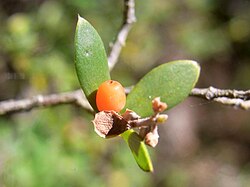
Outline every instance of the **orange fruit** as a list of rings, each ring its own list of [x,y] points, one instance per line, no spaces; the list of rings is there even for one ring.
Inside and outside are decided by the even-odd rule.
[[[122,85],[118,82],[113,80],[107,80],[100,85],[97,91],[96,98],[96,104],[99,111],[108,110],[113,110],[117,112],[121,111],[124,107],[126,103],[126,97],[125,90]]]

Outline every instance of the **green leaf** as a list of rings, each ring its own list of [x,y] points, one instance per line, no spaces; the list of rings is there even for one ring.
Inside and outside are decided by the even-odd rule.
[[[160,97],[163,102],[167,103],[169,109],[173,107],[181,102],[188,96],[192,89],[195,85],[198,79],[200,71],[200,67],[197,62],[188,60],[179,60],[166,63],[155,68],[145,75],[135,86],[129,94],[127,98],[127,102],[125,107],[135,111],[137,113],[143,117],[149,116],[153,114],[151,102],[155,97]]]
[[[82,17],[78,16],[78,20],[76,28],[75,37],[75,65],[78,78],[81,86],[89,102],[95,111],[98,111],[96,105],[95,96],[96,98],[96,92],[100,84],[105,81],[110,79],[110,77],[107,58],[104,46],[102,41],[99,35],[92,25]]]
[[[165,101],[168,105],[168,109],[173,107],[182,101],[187,97],[191,90],[195,85],[198,79],[200,71],[200,67],[196,62],[187,60],[181,60],[164,64],[154,69],[142,78],[139,82],[133,89],[130,93],[127,98],[126,108],[133,110],[137,113],[143,117],[149,116],[153,114],[152,105],[151,103],[153,98],[157,97],[161,97],[161,101]],[[129,146],[136,161],[139,166],[145,171],[153,171],[153,167],[147,148],[142,140],[137,133],[136,134],[133,130],[129,130],[122,134],[122,136]]]
[[[148,172],[152,172],[153,170],[153,166],[146,146],[140,136],[133,130],[128,130],[121,135],[126,142],[130,148],[135,159],[137,163],[141,169]]]

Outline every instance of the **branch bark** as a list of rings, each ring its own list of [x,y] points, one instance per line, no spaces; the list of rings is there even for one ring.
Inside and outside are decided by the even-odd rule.
[[[9,100],[0,102],[0,115],[4,115],[10,113],[28,111],[34,108],[45,107],[49,107],[64,104],[75,104],[89,111],[93,111],[86,98],[81,90],[77,90],[69,92],[48,95],[42,96],[43,95],[38,95],[31,98],[22,99],[18,100]],[[231,90],[227,89],[225,90],[212,87],[207,88],[195,88],[191,91],[190,96],[201,98],[206,100],[213,101],[220,103],[220,104],[232,106],[236,108],[240,108],[246,110],[250,110],[250,90],[245,91],[239,90]],[[128,93],[130,89],[127,89],[127,93]]]
[[[42,96],[44,95],[39,95],[29,98],[17,100],[9,100],[0,102],[0,115],[3,115],[11,113],[24,111],[28,111],[34,108],[47,107],[49,107],[64,104],[75,104],[89,111],[93,111],[91,107],[86,98],[81,90],[74,90],[76,91],[67,92],[63,93],[53,94]]]
[[[250,90],[244,91],[240,90],[220,89],[212,87],[208,87],[210,88],[202,88],[204,89],[198,88],[194,88],[190,94],[190,96],[199,97],[210,101],[214,101],[219,103],[222,104],[227,105],[246,110],[250,109]]]
[[[108,58],[109,67],[110,71],[111,71],[117,62],[121,52],[122,47],[124,46],[128,35],[133,25],[136,21],[135,10],[135,4],[134,0],[124,0],[124,9],[123,24],[119,32],[115,41],[112,45],[111,51]]]

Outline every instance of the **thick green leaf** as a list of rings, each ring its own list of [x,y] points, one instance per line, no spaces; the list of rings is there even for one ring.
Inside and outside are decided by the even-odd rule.
[[[121,135],[126,142],[130,148],[135,159],[140,168],[145,171],[149,172],[153,171],[153,167],[148,151],[146,146],[141,138],[137,133],[132,130],[128,130]]]
[[[110,77],[107,59],[103,43],[99,35],[92,25],[87,21],[79,16],[78,19],[75,35],[75,65],[78,78],[81,86],[89,102],[93,108],[97,111],[97,106],[96,108],[95,100],[96,92],[100,84],[105,81],[110,79]]]
[[[168,104],[168,109],[176,105],[182,101],[186,98],[197,81],[199,76],[200,68],[198,64],[193,61],[184,60],[180,61],[176,61],[164,64],[154,69],[142,78],[139,82],[133,89],[127,98],[126,108],[133,110],[137,113],[143,117],[149,116],[153,114],[152,105],[151,103],[153,98],[157,97],[161,97],[161,100]],[[139,136],[139,135],[132,130],[129,130],[122,134],[122,136],[129,146],[138,165],[145,171],[153,171],[153,167],[151,161],[148,151],[144,143]]]
[[[127,98],[126,108],[133,110],[137,113],[143,117],[149,116],[153,114],[151,102],[154,97],[160,97],[163,102],[167,103],[169,109],[173,107],[183,101],[188,95],[192,89],[195,85],[198,79],[200,71],[200,67],[197,62],[188,60],[180,60],[163,64],[157,67],[152,70],[142,78],[132,90],[129,94]]]

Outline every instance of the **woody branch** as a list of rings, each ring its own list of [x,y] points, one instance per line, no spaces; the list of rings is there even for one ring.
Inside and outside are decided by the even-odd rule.
[[[22,99],[18,100],[8,100],[0,102],[0,115],[3,115],[16,112],[28,111],[34,108],[45,107],[49,107],[64,104],[75,104],[83,108],[88,110],[92,110],[92,109],[81,90],[75,90],[70,92],[53,94],[47,95],[40,95],[29,98]],[[226,90],[210,87],[208,88],[195,88],[191,91],[190,96],[197,97],[207,100],[217,102],[221,104],[226,105],[232,106],[246,110],[250,109],[250,90],[245,91],[233,90],[226,89]],[[111,71],[116,64],[120,55],[122,48],[125,44],[128,35],[131,29],[133,24],[136,20],[135,13],[135,4],[134,0],[124,0],[124,20],[121,28],[117,35],[116,39],[112,46],[108,59],[109,64],[109,68]],[[127,88],[127,92],[129,92],[131,88]]]
[[[219,103],[222,104],[227,105],[246,110],[250,109],[250,90],[243,91],[241,90],[220,89],[219,89],[211,86],[208,88],[202,88],[204,89],[198,88],[194,88],[190,94],[190,96],[199,97],[210,101],[214,101]]]

